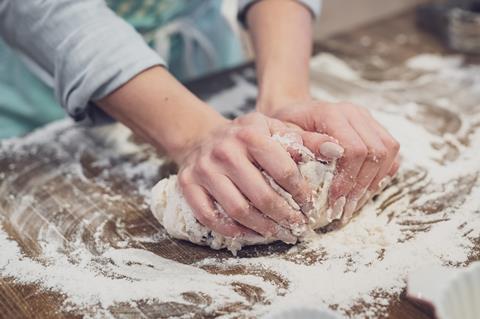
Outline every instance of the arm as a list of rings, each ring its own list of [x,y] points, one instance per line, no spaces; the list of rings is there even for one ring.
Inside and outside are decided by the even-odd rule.
[[[310,200],[308,186],[299,173],[290,155],[277,143],[272,141],[270,137],[275,133],[293,132],[282,123],[257,113],[250,114],[231,121],[224,118],[192,94],[169,74],[164,68],[154,67],[140,74],[106,97],[98,101],[99,106],[115,118],[121,121],[154,146],[165,151],[172,156],[179,165],[179,183],[188,202],[200,222],[221,234],[229,236],[247,236],[252,230],[267,237],[274,237],[291,243],[295,239],[288,231],[292,224],[301,224],[305,222],[302,213],[294,210],[269,186],[256,166],[260,166],[274,178],[276,182],[290,192],[301,206]],[[214,198],[227,212],[227,218],[219,216],[213,203]],[[319,134],[298,132],[316,138]]]
[[[73,118],[80,119],[84,118],[89,101],[104,97],[142,71],[155,65],[164,65],[163,60],[147,46],[140,35],[124,21],[118,17],[108,8],[103,0],[21,0],[0,0],[0,34],[8,44],[24,53],[49,75],[53,78],[55,94],[60,103]]]
[[[330,204],[336,212],[341,215],[343,210],[344,221],[348,220],[364,201],[364,195],[378,191],[380,182],[386,177],[395,174],[399,164],[395,162],[399,147],[398,142],[375,120],[366,109],[347,103],[332,103],[315,101],[311,98],[309,90],[309,60],[312,49],[312,18],[308,9],[298,1],[284,0],[264,0],[252,5],[246,16],[256,55],[256,62],[260,93],[257,103],[257,110],[273,117],[296,124],[306,130],[327,134],[338,140],[345,150],[344,156],[338,161],[337,170],[330,192]],[[313,150],[318,149],[318,145],[310,143],[309,147]]]
[[[267,114],[275,114],[275,109],[290,102],[306,101],[310,100],[309,64],[312,48],[312,12],[304,5],[296,1],[288,0],[264,0],[252,5],[248,12],[247,21],[255,51],[255,58],[258,84],[260,91],[257,103],[258,110]]]
[[[86,105],[93,100],[107,113],[125,124],[157,148],[166,151],[180,166],[179,179],[182,190],[200,222],[221,234],[228,236],[237,236],[254,231],[268,237],[273,236],[288,242],[294,240],[288,231],[289,225],[303,223],[303,215],[298,211],[293,210],[267,183],[256,165],[260,166],[282,186],[294,195],[299,204],[305,204],[308,200],[308,186],[296,169],[296,164],[279,143],[272,143],[270,138],[272,133],[290,130],[279,122],[256,113],[230,122],[193,95],[160,66],[163,62],[125,22],[114,15],[106,6],[103,0],[0,0],[0,32],[9,44],[22,51],[53,77],[57,97],[71,116],[78,118],[86,115]],[[212,200],[216,201],[225,209],[227,216],[219,216]]]

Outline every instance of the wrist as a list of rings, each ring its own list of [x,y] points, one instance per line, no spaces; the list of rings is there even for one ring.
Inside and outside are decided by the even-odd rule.
[[[295,68],[297,72],[290,68],[284,68],[280,69],[276,66],[282,64],[278,62],[274,63],[270,60],[264,65],[258,65],[257,69],[259,93],[257,100],[257,111],[269,116],[273,116],[280,108],[290,105],[311,100],[309,75],[308,70],[308,62],[306,66]],[[295,77],[290,75],[295,73]]]
[[[208,105],[204,104],[202,108],[206,112],[200,112],[190,117],[191,120],[185,122],[176,129],[165,132],[158,136],[158,142],[166,152],[176,163],[181,165],[190,152],[197,148],[205,139],[216,131],[220,127],[227,125],[230,121],[211,109]]]
[[[287,91],[283,90],[278,90],[276,94],[272,92],[267,94],[266,92],[260,91],[259,95],[257,99],[256,107],[257,111],[262,113],[268,116],[274,117],[275,115],[280,109],[297,104],[301,104],[312,100],[309,90],[295,90]]]
[[[217,112],[192,94],[162,67],[154,67],[143,72],[133,78],[124,85],[96,103],[106,111],[106,112],[127,126],[135,133],[161,151],[166,153],[178,163],[188,151],[211,131],[228,121]]]

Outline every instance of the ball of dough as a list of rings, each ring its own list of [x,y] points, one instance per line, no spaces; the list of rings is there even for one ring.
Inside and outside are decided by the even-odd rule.
[[[266,238],[262,236],[226,237],[214,232],[197,221],[192,210],[186,201],[178,185],[176,174],[160,181],[154,186],[151,196],[151,209],[154,215],[163,226],[169,235],[175,238],[189,241],[196,244],[208,246],[214,249],[227,248],[235,254],[244,246],[270,243],[277,240],[277,238]],[[308,219],[308,225],[299,229],[290,229],[291,233],[300,240],[313,230],[326,226],[342,216],[333,216],[332,211],[328,206],[328,194],[335,170],[335,163],[326,163],[316,160],[313,153],[289,135],[282,136],[274,135],[273,140],[280,143],[286,148],[292,148],[298,151],[301,156],[301,160],[298,164],[299,171],[311,186],[313,202],[311,208],[304,213]],[[279,194],[295,209],[300,209],[293,199],[291,195],[281,188],[267,173],[263,172],[266,179],[275,191]],[[222,208],[216,203],[219,212],[224,213]]]

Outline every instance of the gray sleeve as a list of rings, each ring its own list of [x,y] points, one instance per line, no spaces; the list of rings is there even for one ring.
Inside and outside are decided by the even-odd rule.
[[[164,61],[151,49],[134,29],[110,10],[103,0],[0,0],[0,33],[9,45],[21,51],[52,77],[56,98],[73,118],[82,119],[89,113],[87,107],[91,101],[97,100],[107,95],[144,70],[155,65],[164,65]]]
[[[241,23],[245,26],[246,26],[246,14],[249,8],[255,3],[263,0],[238,0],[238,18]],[[321,0],[294,0],[292,1],[297,1],[307,7],[311,12],[314,17],[316,17],[320,14],[321,8]]]

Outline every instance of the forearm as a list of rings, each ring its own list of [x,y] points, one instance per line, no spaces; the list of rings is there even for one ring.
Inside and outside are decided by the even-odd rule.
[[[219,125],[224,124],[227,120],[218,113],[196,97],[162,67],[155,67],[143,72],[106,97],[96,103],[109,114],[130,128],[137,134],[157,148],[165,151],[179,163],[188,150],[194,147],[195,143]]]
[[[265,0],[254,4],[247,14],[247,20],[255,51],[259,94],[257,105],[258,110],[267,114],[273,114],[276,108],[283,106],[289,102],[306,100],[310,98],[309,83],[309,61],[312,49],[312,17],[310,11],[304,6],[298,2],[286,0]]]

